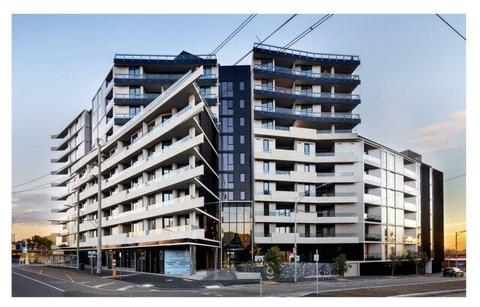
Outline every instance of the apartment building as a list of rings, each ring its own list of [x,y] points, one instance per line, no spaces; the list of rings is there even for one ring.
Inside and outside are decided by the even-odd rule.
[[[86,251],[96,249],[97,229],[98,184],[101,183],[103,266],[110,266],[114,258],[119,267],[140,271],[171,274],[191,274],[198,270],[223,266],[232,267],[243,262],[258,259],[272,246],[279,246],[286,260],[292,260],[295,246],[299,261],[312,262],[317,249],[322,262],[329,262],[340,253],[345,253],[348,260],[357,263],[359,274],[373,274],[383,271],[388,257],[412,251],[425,251],[431,260],[429,270],[435,272],[440,269],[443,256],[443,181],[441,172],[422,162],[421,156],[412,151],[398,152],[359,135],[356,130],[362,119],[354,110],[362,102],[355,90],[360,84],[360,77],[354,73],[360,64],[359,56],[316,53],[259,44],[254,44],[251,66],[220,66],[214,56],[194,55],[184,51],[175,56],[115,55],[114,64],[92,102],[88,150],[70,167],[67,183],[70,193],[59,198],[66,204],[60,211],[65,213],[62,251],[74,252],[76,244],[76,203],[79,196],[81,261],[87,263]],[[101,146],[101,175],[98,179],[97,138]]]
[[[155,273],[178,274],[191,274],[197,269],[214,268],[219,246],[218,223],[214,220],[218,213],[218,156],[217,149],[218,127],[208,103],[204,100],[199,87],[194,81],[202,77],[205,72],[201,67],[187,73],[160,94],[113,134],[100,141],[100,149],[96,148],[83,156],[72,168],[75,177],[69,183],[78,193],[67,198],[65,209],[68,218],[63,221],[67,226],[66,244],[62,247],[64,251],[74,251],[76,246],[76,230],[68,227],[71,223],[75,225],[76,200],[78,196],[80,211],[80,232],[81,262],[88,263],[86,251],[96,249],[98,219],[97,215],[99,182],[101,183],[102,213],[100,217],[102,226],[102,265],[111,267],[113,258],[120,267]],[[98,175],[97,157],[99,149],[102,157],[100,179]]]

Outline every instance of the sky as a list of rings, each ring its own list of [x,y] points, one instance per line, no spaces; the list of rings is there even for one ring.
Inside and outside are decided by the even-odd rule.
[[[12,181],[14,186],[50,172],[52,166],[48,161],[56,155],[48,149],[56,143],[48,137],[59,131],[84,108],[90,108],[92,98],[112,65],[114,53],[161,54],[177,54],[183,50],[193,53],[208,54],[245,19],[248,15],[14,15],[12,19],[13,88],[12,113]],[[292,47],[304,50],[328,53],[351,54],[360,56],[361,64],[356,72],[361,77],[361,84],[355,92],[361,95],[362,103],[355,111],[361,115],[362,121],[357,130],[363,136],[400,151],[408,148],[423,155],[423,161],[444,172],[445,180],[466,173],[465,155],[466,49],[465,42],[435,15],[335,15]],[[49,211],[62,205],[49,199],[60,191],[52,188],[25,193],[12,194],[13,230],[17,239],[37,234],[46,235],[59,230],[44,220],[54,217]],[[263,39],[291,15],[258,15],[216,55],[221,65],[231,65],[252,48],[253,43]],[[446,248],[454,247],[454,232],[465,229],[465,176],[444,183]],[[283,46],[319,19],[323,15],[298,15],[265,43]],[[461,33],[465,33],[465,15],[442,15],[445,19]],[[13,189],[17,191],[55,180],[54,176]],[[459,248],[463,248],[465,236],[459,236]],[[240,64],[249,64],[252,58],[248,57]]]

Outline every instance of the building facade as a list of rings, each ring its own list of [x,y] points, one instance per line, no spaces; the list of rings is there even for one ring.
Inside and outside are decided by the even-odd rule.
[[[411,151],[398,152],[359,135],[356,130],[361,121],[354,109],[362,102],[354,90],[361,84],[355,71],[360,64],[359,56],[326,54],[254,44],[251,66],[220,66],[214,56],[194,55],[184,51],[176,56],[115,55],[113,66],[92,102],[88,132],[89,148],[71,165],[66,183],[70,192],[57,198],[67,204],[57,212],[65,212],[62,250],[73,253],[76,245],[76,208],[78,196],[80,207],[80,243],[83,261],[87,262],[86,251],[96,249],[99,182],[101,187],[103,265],[110,266],[113,258],[120,267],[141,271],[172,274],[190,274],[202,269],[212,269],[221,265],[231,267],[243,262],[258,259],[272,246],[278,246],[287,261],[292,259],[295,244],[299,261],[310,262],[318,249],[320,261],[329,262],[342,252],[348,260],[359,264],[361,274],[372,274],[379,271],[391,255],[422,251],[428,254],[430,271],[439,271],[443,257],[443,174],[421,161],[421,156]],[[101,175],[98,179],[98,151],[101,155]]]

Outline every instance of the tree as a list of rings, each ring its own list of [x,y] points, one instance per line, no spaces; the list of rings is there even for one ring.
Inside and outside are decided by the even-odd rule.
[[[265,253],[264,258],[264,262],[268,267],[272,269],[274,277],[279,278],[282,272],[281,267],[283,260],[280,250],[277,246],[273,246]]]
[[[402,262],[405,258],[401,256],[397,256],[393,254],[391,254],[388,259],[390,260],[387,263],[386,261],[386,266],[387,266],[391,268],[391,276],[394,276],[395,270],[395,268],[402,265]]]
[[[407,255],[404,257],[409,261],[415,263],[416,273],[417,275],[421,274],[425,274],[424,273],[425,266],[428,261],[428,258],[425,252],[419,252],[407,251]]]
[[[333,259],[334,263],[333,265],[333,269],[334,273],[341,277],[344,277],[344,275],[348,270],[348,268],[352,266],[347,263],[346,255],[342,253],[343,254],[341,254]]]

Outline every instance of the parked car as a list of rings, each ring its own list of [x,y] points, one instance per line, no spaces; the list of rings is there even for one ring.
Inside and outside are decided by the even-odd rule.
[[[457,267],[446,267],[448,268],[444,268],[442,272],[444,277],[449,277],[451,276],[456,277],[458,276],[463,277],[464,275],[464,271],[463,271]]]

